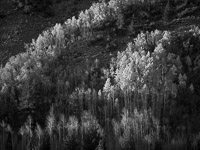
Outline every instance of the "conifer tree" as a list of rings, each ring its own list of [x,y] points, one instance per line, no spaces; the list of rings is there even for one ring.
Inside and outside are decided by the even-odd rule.
[[[171,0],[168,0],[167,4],[166,4],[163,16],[163,20],[166,22],[167,22],[171,19],[173,12],[173,10]]]

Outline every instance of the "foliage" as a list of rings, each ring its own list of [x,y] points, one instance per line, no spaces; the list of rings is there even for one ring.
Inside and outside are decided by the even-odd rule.
[[[100,140],[101,140],[103,135],[103,131],[99,124],[98,123],[96,118],[89,113],[87,112],[83,112],[82,118],[82,122],[83,138],[83,143],[84,143],[83,147],[85,150],[92,149],[90,150],[95,150],[95,149],[98,145]]]
[[[141,0],[111,0],[107,3],[103,1],[94,4],[87,10],[80,12],[78,18],[74,17],[66,21],[63,25],[58,24],[39,35],[37,39],[26,45],[26,52],[11,57],[4,67],[0,68],[0,85],[1,89],[0,98],[0,104],[5,107],[0,113],[0,120],[4,120],[13,127],[12,135],[18,131],[21,139],[22,150],[27,149],[91,149],[91,150],[102,147],[109,149],[115,149],[113,145],[120,145],[121,149],[133,149],[137,150],[144,149],[178,148],[186,145],[188,150],[198,146],[199,136],[199,107],[199,88],[200,80],[199,76],[200,66],[199,47],[200,31],[198,27],[183,28],[173,32],[156,30],[151,32],[141,33],[129,43],[124,51],[118,53],[117,57],[112,59],[110,64],[110,68],[104,69],[104,77],[97,64],[89,65],[88,63],[82,68],[72,68],[67,64],[71,61],[66,59],[67,53],[83,41],[87,43],[94,38],[96,30],[103,27],[107,24],[115,23],[114,28],[123,29],[125,25],[126,15],[131,14],[130,9],[133,6],[141,8],[147,8],[157,3],[157,1]],[[5,123],[2,123],[2,149],[5,149],[5,127]]]
[[[159,139],[159,132],[160,130],[159,121],[155,119],[152,115],[150,111],[145,110],[142,112],[138,112],[138,110],[136,108],[133,113],[130,114],[128,110],[124,109],[123,112],[121,122],[119,123],[115,121],[112,123],[114,123],[115,137],[116,135],[122,148],[123,149],[127,150],[131,149],[130,150],[146,148],[149,145],[145,145],[145,143],[147,143],[152,146],[153,150],[155,148],[155,144]]]
[[[118,93],[120,89],[124,94],[124,98],[116,97],[116,94],[114,99],[119,98],[120,103],[131,112],[135,109],[139,110],[139,111],[147,109],[152,111],[153,116],[160,121],[160,139],[164,140],[167,135],[173,137],[180,132],[186,136],[187,146],[191,141],[189,140],[191,136],[200,131],[196,124],[199,121],[195,121],[197,116],[194,114],[198,112],[197,107],[199,106],[198,99],[199,92],[195,91],[194,85],[196,84],[196,90],[198,90],[198,77],[194,74],[199,74],[198,57],[198,50],[199,31],[198,27],[192,27],[191,29],[184,32],[163,32],[157,31],[149,33],[149,32],[140,34],[134,39],[134,43],[129,43],[127,49],[122,52],[118,52],[118,55],[114,62],[112,62],[110,72],[109,71],[110,76],[107,80],[104,88],[108,95],[113,95],[112,93]],[[184,126],[187,130],[185,134],[185,129],[177,131],[180,126]],[[187,124],[184,120],[184,118],[188,120]],[[187,149],[192,149],[189,145]],[[110,82],[112,78],[113,82]],[[192,111],[191,108],[195,108]],[[177,119],[181,117],[181,119]]]

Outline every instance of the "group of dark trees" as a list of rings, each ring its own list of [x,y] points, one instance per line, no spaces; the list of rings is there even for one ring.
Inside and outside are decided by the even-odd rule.
[[[53,12],[52,7],[53,3],[57,3],[61,0],[54,0],[56,1],[50,0],[18,0],[16,1],[15,2],[15,3],[18,9],[23,9],[23,11],[25,14],[29,14],[33,12],[45,12],[47,13],[49,17],[53,16]]]

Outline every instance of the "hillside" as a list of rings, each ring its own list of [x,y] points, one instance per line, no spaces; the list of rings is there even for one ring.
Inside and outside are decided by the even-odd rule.
[[[2,65],[0,73],[0,85],[1,89],[0,96],[0,111],[1,131],[0,140],[1,150],[14,149],[30,150],[35,149],[66,150],[114,150],[198,150],[200,146],[200,113],[199,109],[200,87],[200,28],[200,4],[199,0],[187,1],[179,1],[171,0],[167,1],[157,0],[152,1],[146,0],[119,0],[101,1],[93,3],[88,1],[62,1],[52,4],[56,15],[46,19],[41,13],[32,12],[27,15],[23,14],[21,10],[16,10],[5,18],[0,19],[2,33],[0,47],[2,54]],[[23,48],[22,42],[30,43]],[[76,7],[76,11],[72,8],[66,9],[71,6]],[[16,17],[20,18],[16,23]],[[12,8],[11,4],[6,6]]]
[[[93,1],[85,0],[66,0],[62,0],[59,2],[54,2],[50,9],[39,11],[33,11],[29,13],[28,14],[24,12],[24,7],[20,6],[19,8],[18,3],[14,3],[15,0],[1,0],[0,3],[0,34],[1,32],[0,39],[0,47],[1,51],[0,55],[1,59],[1,63],[5,64],[8,59],[10,56],[18,54],[19,52],[23,52],[25,51],[24,46],[25,43],[31,43],[32,39],[36,39],[41,32],[53,26],[57,23],[62,23],[66,20],[72,16],[77,15],[78,15],[79,11],[84,10],[89,7],[90,7]],[[14,51],[13,47],[15,47]]]

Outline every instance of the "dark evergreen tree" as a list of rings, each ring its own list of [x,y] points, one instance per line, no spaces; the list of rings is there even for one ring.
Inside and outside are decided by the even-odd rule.
[[[167,21],[171,20],[173,14],[173,10],[172,1],[170,0],[168,0],[167,4],[166,4],[163,16],[163,20],[167,22]]]

